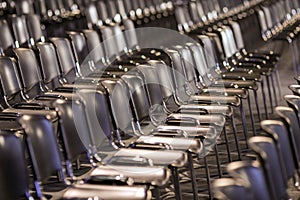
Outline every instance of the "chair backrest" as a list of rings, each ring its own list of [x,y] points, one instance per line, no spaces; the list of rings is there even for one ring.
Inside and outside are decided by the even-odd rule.
[[[14,51],[18,59],[18,65],[20,73],[23,82],[24,88],[24,92],[30,97],[28,98],[33,98],[42,93],[42,80],[38,61],[34,52],[32,49],[24,48],[16,48],[18,49],[14,49]]]
[[[298,119],[300,123],[300,97],[295,95],[285,95],[284,98],[288,104],[290,108],[291,107],[294,110],[298,118]]]
[[[93,27],[94,26],[98,24],[99,22],[99,18],[100,20],[97,10],[97,6],[96,8],[95,2],[90,2],[87,6],[86,8],[85,6],[85,15],[87,19],[88,25],[88,26],[91,30]]]
[[[283,170],[277,150],[274,142],[272,138],[263,136],[254,136],[256,137],[251,137],[249,140],[249,144],[251,148],[258,156],[267,178],[268,185],[272,190],[273,198],[276,199],[283,199],[287,197],[288,197],[287,192],[287,181],[284,177]]]
[[[21,45],[19,46],[27,45],[29,42],[29,36],[28,29],[27,29],[25,16],[22,16],[12,15],[10,19],[12,24],[13,34],[14,32],[15,40],[16,44]],[[15,46],[19,47],[17,45]]]
[[[34,14],[29,14],[31,15],[26,15],[26,24],[27,22],[28,32],[30,37],[35,43],[39,41],[42,41],[42,43],[45,39],[42,29],[42,25],[40,21],[41,21],[40,17],[39,16]]]
[[[33,2],[29,0],[17,0],[16,3],[16,12],[18,15],[22,15],[33,14],[34,12],[33,6]]]
[[[22,89],[21,83],[18,74],[17,65],[16,61],[12,58],[6,57],[0,57],[0,66],[1,64],[0,73],[1,86],[2,88],[4,97],[9,105],[7,105],[7,106],[22,102],[24,100],[21,93]]]
[[[10,30],[8,22],[4,19],[3,19],[1,20],[0,21],[0,27],[1,31],[0,34],[0,49],[1,47],[4,51],[10,48],[14,47],[14,39],[12,34]]]
[[[296,165],[297,167],[297,162],[298,161],[294,160],[292,147],[290,143],[288,132],[285,126],[281,121],[273,120],[265,120],[261,122],[261,127],[263,131],[264,131],[273,138],[279,151],[279,155],[286,173],[287,178],[289,179],[293,177],[294,175]]]
[[[149,112],[151,107],[147,93],[146,89],[146,85],[145,85],[143,80],[140,76],[126,74],[122,76],[122,78],[126,83],[128,86],[131,102],[132,100],[133,109],[138,121],[141,121],[148,118],[149,116]]]
[[[43,183],[47,181],[53,174],[58,173],[63,177],[60,177],[64,180],[62,163],[56,138],[53,125],[51,123],[46,117],[39,115],[23,115],[19,120],[19,122],[22,126],[26,134],[26,139],[29,151],[30,158],[31,158],[36,181]]]
[[[252,199],[261,200],[271,200],[270,192],[271,192],[268,187],[265,175],[263,170],[260,164],[256,161],[252,162],[248,161],[240,161],[236,162],[228,163],[227,167],[227,171],[231,176],[235,178],[239,178],[247,182],[250,186],[250,188],[254,198]]]
[[[81,155],[88,152],[88,148],[92,144],[90,138],[89,132],[89,128],[85,113],[85,107],[82,101],[78,100],[68,101],[59,100],[55,101],[53,105],[54,105],[58,112],[60,119],[60,125],[61,131],[65,152],[66,157],[68,161],[73,162]]]
[[[96,7],[97,5],[98,14],[99,16],[101,21],[107,23],[105,22],[110,22],[108,21],[109,17],[107,8],[106,3],[104,0],[99,0],[98,2],[97,0],[97,4]]]
[[[100,62],[105,63],[105,53],[103,49],[104,48],[103,45],[100,40],[98,33],[94,30],[84,30],[82,31],[86,39],[87,44],[89,52],[89,54],[92,60],[96,63]]]
[[[275,108],[276,114],[282,119],[285,124],[288,131],[293,151],[294,158],[295,160],[298,164],[297,166],[299,166],[300,145],[299,144],[300,139],[300,135],[298,134],[300,130],[299,123],[296,115],[293,109],[292,108],[280,106]]]
[[[98,59],[98,57],[92,57],[95,56],[95,53],[90,54],[90,53],[86,39],[83,33],[79,32],[71,31],[72,32],[68,32],[68,36],[70,37],[72,46],[73,47],[73,51],[75,55],[75,57],[77,61],[80,66],[80,71],[83,76],[87,76],[96,69],[95,65],[95,61],[92,59]],[[97,42],[97,40],[94,41]]]
[[[70,42],[65,38],[60,38],[56,37],[54,38],[50,38],[50,39],[53,43],[55,46],[58,58],[59,63],[61,68],[61,71],[63,76],[68,82],[72,83],[75,81],[77,74],[77,68],[76,63],[74,57],[72,53],[72,50]]]
[[[48,89],[53,90],[60,86],[61,86],[60,79],[61,78],[60,73],[61,75],[60,70],[56,53],[54,46],[52,43],[46,43],[41,42],[37,43],[37,50],[38,48],[41,63],[41,67],[43,75],[44,83],[47,87]]]
[[[24,144],[22,144],[21,139],[16,136],[11,132],[1,131],[0,136],[0,162],[2,163],[0,166],[0,173],[1,177],[0,182],[0,187],[1,191],[0,196],[1,199],[20,199],[25,197],[29,198],[29,175],[27,170],[27,166],[25,162]]]
[[[130,101],[130,97],[128,91],[126,83],[121,79],[117,79],[119,80],[105,80],[101,82],[104,87],[106,88],[107,92],[109,95],[109,99],[111,107],[111,111],[113,115],[113,118],[116,124],[117,128],[125,133],[129,133],[133,131],[134,124],[136,120],[134,117],[132,113],[132,107],[131,109],[132,104]]]
[[[170,57],[171,58],[172,74],[175,92],[177,97],[183,101],[185,101],[189,99],[189,97],[186,92],[186,86],[187,88],[186,82],[185,73],[183,70],[181,57],[178,51],[168,49],[166,51]]]
[[[132,20],[128,19],[125,19],[122,21],[125,29],[125,35],[128,49],[131,50],[138,49],[139,47],[138,40],[134,24]]]
[[[251,192],[249,188],[250,187],[248,183],[244,181],[239,179],[227,178],[221,178],[215,180],[212,185],[213,194],[214,198],[221,200],[229,200],[227,199],[234,200],[238,200],[242,199],[249,200],[253,199]]]

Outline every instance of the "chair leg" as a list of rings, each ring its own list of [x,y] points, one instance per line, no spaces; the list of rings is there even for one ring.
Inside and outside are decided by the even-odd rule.
[[[253,132],[254,137],[256,135],[255,124],[252,110],[251,105],[251,99],[249,94],[248,97],[248,105],[250,114],[251,124]]]
[[[198,196],[198,192],[197,181],[194,167],[193,162],[194,164],[192,153],[190,152],[188,152],[188,156],[189,166],[190,174],[192,182],[193,196],[194,198],[192,199],[197,200],[199,199]]]
[[[228,157],[228,161],[231,162],[232,162],[231,154],[229,142],[228,137],[225,126],[223,128],[224,138],[225,136],[226,148]]]
[[[271,109],[271,113],[273,113],[273,103],[271,89],[270,81],[270,77],[267,77],[267,84],[269,96],[270,103]]]
[[[233,130],[234,137],[236,145],[236,147],[238,154],[238,159],[241,160],[241,152],[238,139],[237,134],[235,122],[234,119],[235,121],[234,116],[234,114],[232,114],[230,121],[231,121],[231,125]]]
[[[211,183],[210,174],[209,170],[206,156],[203,157],[203,158],[205,169],[206,177],[207,177],[206,181],[207,179],[208,192],[209,198],[212,199],[212,192]]]
[[[219,178],[222,178],[222,172],[221,165],[220,161],[218,148],[216,144],[214,147],[214,148],[216,159],[218,172]]]
[[[259,106],[258,99],[257,91],[255,90],[253,90],[253,92],[255,100],[256,108],[257,108],[258,120],[260,123],[261,119],[261,115]]]
[[[265,111],[266,119],[269,119],[268,110],[266,102],[266,97],[264,85],[264,84],[263,80],[261,83],[262,91],[263,102]]]
[[[155,186],[154,188],[155,200],[160,200],[161,198],[160,199],[160,194],[159,187]]]
[[[278,105],[278,101],[277,94],[275,86],[274,78],[274,74],[272,72],[271,79],[272,85],[274,98],[275,102],[275,107],[279,106]]]
[[[275,74],[276,72],[276,79],[278,91],[280,100],[282,99],[282,90],[280,78],[279,73],[279,72],[276,68]]]
[[[179,181],[179,178],[178,169],[174,167],[171,167],[172,177],[173,175],[173,180],[175,196],[176,196],[175,199],[178,200],[182,200],[182,193]]]
[[[240,110],[241,115],[242,119],[242,123],[243,127],[244,135],[246,142],[246,146],[247,150],[249,148],[248,141],[248,133],[246,121],[245,113],[243,105],[243,101],[241,101]]]

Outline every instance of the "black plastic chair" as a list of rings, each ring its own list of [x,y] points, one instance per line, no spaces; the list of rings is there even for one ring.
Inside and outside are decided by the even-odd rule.
[[[220,200],[229,200],[227,199],[234,200],[238,200],[242,199],[249,200],[253,198],[247,182],[238,179],[228,178],[222,178],[214,181],[212,185],[213,189],[214,198]]]
[[[261,136],[256,136],[249,139],[249,144],[252,150],[258,155],[259,161],[260,161],[267,179],[268,186],[272,189],[273,198],[276,199],[284,199],[289,198],[289,196],[287,192],[288,184],[284,174],[284,168],[282,167],[282,163],[280,162],[280,158],[274,142],[272,138]]]
[[[1,131],[0,136],[1,140],[0,151],[0,159],[2,164],[0,168],[0,172],[2,177],[0,184],[1,192],[1,196],[0,194],[1,199],[31,199],[32,197],[30,193],[29,186],[29,173],[27,170],[27,165],[25,161],[25,157],[24,144],[21,143],[22,138],[18,137],[12,132],[5,131]]]
[[[233,162],[227,165],[227,172],[234,178],[242,179],[248,183],[251,191],[253,195],[253,199],[262,200],[268,200],[272,199],[270,194],[272,192],[268,186],[267,180],[264,172],[262,168],[262,167],[258,161],[241,161],[237,162]]]
[[[284,175],[286,176],[287,180],[293,178],[294,182],[294,186],[298,188],[299,184],[295,173],[297,172],[299,175],[298,168],[296,172],[296,168],[297,164],[294,163],[296,162],[294,159],[292,151],[293,151],[291,144],[290,146],[290,141],[289,137],[288,132],[285,126],[281,121],[271,120],[265,120],[261,122],[261,126],[264,131],[270,136],[271,136],[275,143],[279,153],[278,154],[280,158],[283,167],[285,171]]]
[[[38,197],[41,198],[45,195],[49,195],[53,198],[63,198],[68,199],[75,198],[78,196],[85,199],[96,196],[106,199],[116,198],[116,195],[120,195],[119,198],[132,199],[148,199],[152,196],[148,192],[147,187],[141,186],[122,186],[83,184],[76,184],[68,185],[70,184],[66,179],[63,168],[58,146],[51,123],[46,118],[39,116],[32,116],[26,115],[21,117],[19,121],[26,132],[26,141],[29,151],[29,153],[32,163],[34,175],[35,187]],[[57,173],[60,177],[56,176],[56,180],[51,180],[53,173]],[[120,191],[116,194],[112,195],[111,191]]]

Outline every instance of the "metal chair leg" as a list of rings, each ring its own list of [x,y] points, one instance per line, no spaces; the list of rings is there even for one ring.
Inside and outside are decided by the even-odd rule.
[[[254,98],[255,98],[255,102],[257,110],[258,120],[260,123],[261,119],[261,115],[259,106],[258,99],[257,91],[255,90],[253,90]]]
[[[251,105],[251,99],[249,94],[248,97],[248,105],[250,114],[251,124],[253,132],[254,137],[256,135],[255,124],[252,110]]]
[[[262,91],[263,102],[265,111],[266,119],[270,119],[269,118],[268,110],[266,102],[266,97],[264,85],[264,84],[263,80],[261,83]]]
[[[174,187],[175,197],[176,200],[182,200],[182,193],[179,181],[179,177],[178,170],[176,167],[170,167],[171,169],[173,180]]]
[[[241,152],[238,139],[237,134],[235,122],[234,115],[233,113],[230,120],[231,121],[231,125],[233,130],[234,137],[236,145],[236,147],[238,155],[238,159],[241,160]]]
[[[277,93],[276,91],[274,77],[273,78],[274,74],[272,74],[271,77],[272,87],[273,85],[272,89],[273,87],[273,92],[275,103],[275,107],[278,106],[278,102]]]
[[[243,101],[241,101],[240,110],[241,115],[242,119],[242,123],[243,127],[244,135],[246,142],[246,147],[247,149],[249,148],[248,141],[248,137],[249,139],[248,134],[248,133],[246,121],[245,113],[243,105]]]
[[[193,195],[194,198],[192,199],[197,200],[199,199],[198,196],[198,192],[197,181],[194,167],[193,162],[194,164],[192,153],[190,152],[188,152],[188,156],[189,166],[190,174],[192,183]]]
[[[271,113],[273,113],[273,103],[271,90],[270,79],[269,77],[265,77],[267,78],[267,84],[269,96],[270,103],[271,109]]]

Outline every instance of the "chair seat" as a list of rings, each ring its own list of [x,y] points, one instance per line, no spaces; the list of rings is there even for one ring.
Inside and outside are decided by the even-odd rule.
[[[197,120],[202,125],[208,124],[220,126],[224,126],[225,122],[225,118],[221,115],[205,115],[193,114],[181,112],[182,113],[175,113],[170,115],[170,117],[177,118],[191,118]]]
[[[95,168],[89,175],[90,177],[97,176],[119,176],[121,172],[124,177],[129,177],[136,183],[140,183],[147,184],[151,183],[151,185],[162,186],[166,184],[169,179],[170,175],[170,173],[166,168],[162,167],[150,166],[148,167],[144,166],[142,167],[138,166],[130,165],[130,167],[125,165],[124,166],[116,165],[105,165]]]
[[[18,113],[22,115],[28,114],[33,115],[41,115],[45,116],[48,120],[53,121],[57,121],[58,117],[56,111],[52,110],[40,110],[24,109],[18,109],[12,108],[8,108],[4,110],[1,112],[13,113],[11,112],[16,113]]]
[[[126,200],[144,200],[151,199],[151,195],[148,191],[146,187],[147,186],[119,186],[103,185],[83,184],[81,185],[77,184],[79,185],[75,185],[67,190],[65,192],[63,195],[63,199],[87,199],[95,197],[99,197],[100,199],[111,200],[121,199]]]
[[[179,108],[180,112],[185,113],[191,113],[196,112],[197,114],[197,109],[204,109],[210,114],[221,114],[227,117],[231,116],[233,114],[233,110],[232,107],[228,106],[224,106],[204,105],[191,104],[187,104],[185,105],[181,105]]]
[[[148,136],[141,136],[137,141],[137,142],[156,143],[162,143],[169,144],[175,150],[184,150],[182,151],[189,150],[190,152],[197,153],[195,154],[200,153],[201,150],[202,152],[202,146],[199,140],[188,139],[184,138],[176,138],[166,137]]]
[[[210,93],[213,95],[215,93],[216,93],[220,92],[225,93],[230,96],[234,96],[235,95],[239,97],[244,99],[248,97],[248,93],[247,90],[246,90],[242,88],[223,88],[217,87],[211,86],[213,87],[210,87],[203,89],[203,92]]]
[[[165,166],[170,165],[174,167],[182,167],[186,164],[187,160],[187,154],[183,152],[177,151],[166,150],[162,151],[163,150],[155,151],[151,150],[135,149],[121,149],[116,152],[113,156],[138,156],[146,158],[152,160],[154,165],[160,165]],[[108,161],[110,158],[110,156],[108,156],[102,161],[104,162]]]
[[[238,97],[218,96],[212,96],[206,95],[208,96],[202,95],[192,95],[188,102],[188,103],[195,102],[210,104],[221,105],[226,105],[239,106],[240,104],[240,99]]]
[[[213,83],[212,86],[220,85],[224,85],[225,88],[231,87],[236,88],[243,88],[257,90],[258,88],[257,84],[253,81],[240,81],[232,79],[233,80],[229,79],[220,79],[222,80],[218,80]]]

